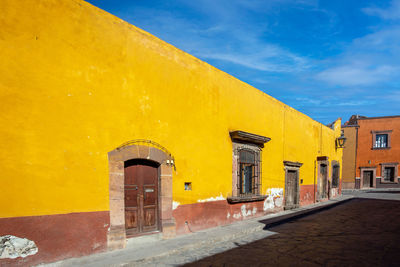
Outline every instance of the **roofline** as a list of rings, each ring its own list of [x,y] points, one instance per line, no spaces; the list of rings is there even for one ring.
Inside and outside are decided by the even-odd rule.
[[[400,118],[400,115],[395,115],[391,116],[386,116],[374,117],[358,118],[356,119],[359,120],[364,120],[375,119],[379,119],[394,118]]]
[[[361,126],[357,125],[341,125],[342,128],[358,128]]]

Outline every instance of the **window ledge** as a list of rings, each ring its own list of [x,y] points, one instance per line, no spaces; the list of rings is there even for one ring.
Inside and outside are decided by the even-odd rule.
[[[265,195],[250,195],[246,196],[235,196],[229,197],[228,196],[227,201],[232,204],[235,203],[249,202],[262,201],[266,199],[268,197]]]
[[[371,150],[387,150],[391,148],[392,147],[372,147]]]
[[[383,184],[398,184],[398,182],[394,181],[385,181],[381,180],[380,183]]]

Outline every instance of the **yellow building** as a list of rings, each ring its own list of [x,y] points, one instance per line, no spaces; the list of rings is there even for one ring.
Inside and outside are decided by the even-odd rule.
[[[12,235],[34,241],[39,252],[25,258],[0,260],[15,263],[35,264],[123,247],[127,238],[149,232],[161,232],[165,238],[252,217],[312,203],[339,194],[342,150],[335,147],[335,140],[340,134],[340,118],[329,128],[251,86],[94,6],[80,0],[2,0],[0,4],[0,95],[1,180],[0,236]]]

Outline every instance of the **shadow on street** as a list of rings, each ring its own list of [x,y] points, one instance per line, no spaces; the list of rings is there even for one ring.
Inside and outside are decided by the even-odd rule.
[[[367,198],[356,198],[342,204],[304,217],[297,218],[275,226],[268,227],[268,231],[273,231],[279,233],[270,237],[256,241],[222,253],[211,256],[184,266],[325,266],[400,266],[400,206],[398,201],[394,200],[371,199]]]

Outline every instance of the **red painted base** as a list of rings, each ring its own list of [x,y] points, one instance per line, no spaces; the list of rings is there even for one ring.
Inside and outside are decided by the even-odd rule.
[[[7,235],[12,235],[34,241],[39,251],[34,255],[23,258],[9,259],[4,259],[0,260],[0,266],[29,266],[41,263],[51,262],[73,257],[78,257],[98,252],[105,251],[107,246],[107,230],[109,226],[109,211],[104,211],[100,212],[91,212],[54,215],[24,217],[4,218],[0,218],[0,236]]]
[[[225,199],[220,201],[216,201],[199,203],[177,206],[179,207],[173,211],[173,216],[176,220],[177,232],[178,235],[197,231],[209,228],[228,224],[245,219],[256,217],[283,210],[283,207],[279,207],[264,211],[264,201],[245,203],[229,204]]]
[[[300,206],[303,206],[312,204],[316,201],[314,200],[315,194],[315,190],[314,185],[301,185],[300,188]]]

